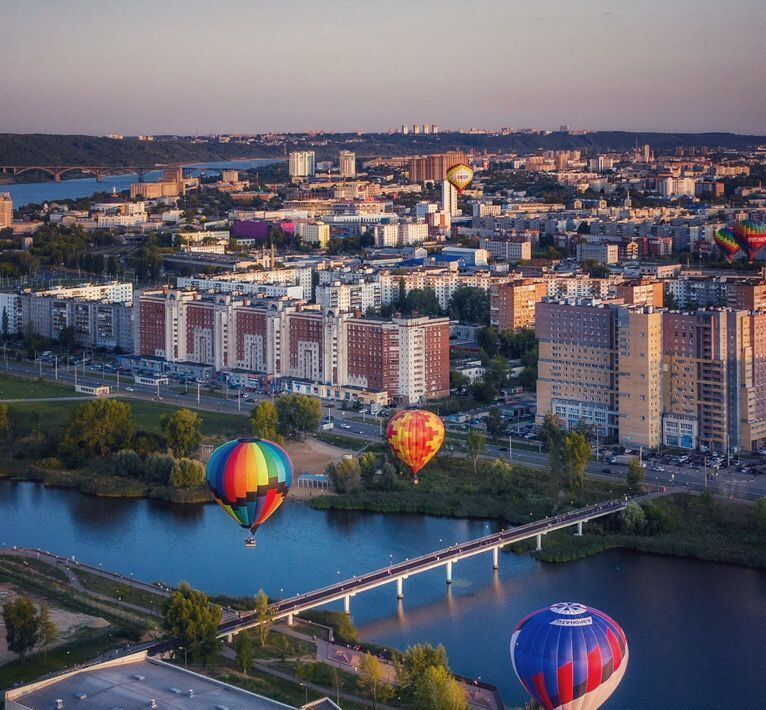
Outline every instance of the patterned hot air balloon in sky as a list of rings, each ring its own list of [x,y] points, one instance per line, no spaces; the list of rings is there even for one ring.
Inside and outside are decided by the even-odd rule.
[[[733,232],[734,238],[743,251],[747,256],[749,264],[754,261],[758,253],[766,244],[766,223],[757,223],[751,220],[746,220],[735,223],[733,227]]]
[[[445,436],[444,426],[440,418],[432,412],[423,410],[406,410],[398,413],[389,420],[386,432],[387,440],[393,451],[400,461],[410,468],[417,483],[417,473],[430,461],[440,448]]]
[[[525,688],[545,710],[561,709],[572,710],[595,710],[607,700],[618,686],[626,670],[628,659],[628,648],[625,635],[615,621],[602,612],[581,604],[565,602],[555,604],[528,615],[514,629],[510,645],[513,668]]]
[[[473,178],[474,172],[467,164],[460,163],[449,168],[446,173],[446,178],[457,190],[459,194],[469,185]]]
[[[722,228],[717,231],[714,238],[715,243],[724,255],[727,261],[731,263],[735,254],[739,251],[740,248],[731,229],[727,228]]]
[[[281,446],[270,441],[253,438],[231,441],[217,448],[211,456],[206,469],[206,482],[214,499],[232,519],[252,533],[271,516],[282,503],[292,482],[293,467],[289,456]]]

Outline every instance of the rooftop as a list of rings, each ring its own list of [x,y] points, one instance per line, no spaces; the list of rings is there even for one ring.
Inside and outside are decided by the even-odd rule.
[[[116,662],[104,663],[56,678],[37,682],[6,692],[6,701],[14,701],[12,707],[34,710],[49,710],[57,707],[57,700],[63,701],[58,707],[66,708],[99,709],[118,708],[129,710],[152,707],[151,700],[156,701],[156,707],[165,710],[172,708],[187,710],[287,710],[291,707],[163,662],[139,655]]]

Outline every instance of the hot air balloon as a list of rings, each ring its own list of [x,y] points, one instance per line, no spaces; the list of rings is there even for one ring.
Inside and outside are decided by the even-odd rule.
[[[528,615],[514,629],[510,645],[511,656],[514,669],[523,686],[545,710],[561,709],[572,710],[595,710],[609,698],[621,681],[628,663],[628,648],[626,638],[621,628],[608,616],[602,612],[578,603],[565,602],[555,604]]]
[[[440,448],[445,436],[444,426],[440,418],[432,412],[423,410],[406,410],[398,413],[389,421],[386,431],[387,440],[397,458],[411,470],[416,484],[418,472],[430,461]]]
[[[745,220],[734,224],[733,231],[734,238],[748,258],[748,262],[752,263],[755,259],[758,253],[766,244],[766,223],[757,223],[751,220]]]
[[[738,252],[740,248],[736,240],[732,231],[728,228],[722,228],[717,231],[714,237],[714,241],[726,258],[727,262],[732,263],[734,255]]]
[[[472,180],[474,173],[470,166],[460,163],[449,168],[446,173],[446,179],[455,187],[459,194],[469,185]]]
[[[251,534],[246,543],[247,547],[255,545],[253,534],[275,511],[282,503],[291,485],[293,471],[291,459],[282,447],[270,441],[252,438],[231,441],[217,448],[211,456],[206,469],[206,482],[214,499],[237,524],[249,530]]]

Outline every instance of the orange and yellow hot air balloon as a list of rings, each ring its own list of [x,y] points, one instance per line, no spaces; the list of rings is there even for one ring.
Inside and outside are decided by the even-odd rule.
[[[460,163],[453,166],[448,169],[445,176],[447,181],[451,183],[455,187],[459,194],[469,185],[473,178],[474,172],[471,167],[463,163]]]
[[[408,410],[397,413],[388,423],[386,433],[387,440],[397,458],[411,470],[416,484],[418,473],[434,456],[439,450],[444,440],[445,430],[441,419],[435,414],[429,411],[421,410]]]

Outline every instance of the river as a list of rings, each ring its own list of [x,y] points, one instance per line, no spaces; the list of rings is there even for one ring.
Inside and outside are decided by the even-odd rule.
[[[87,197],[102,191],[106,192],[128,190],[138,179],[136,174],[125,174],[127,175],[105,176],[100,183],[94,178],[73,179],[69,180],[28,183],[0,184],[0,192],[9,192],[15,208],[32,203],[40,204],[46,202]],[[191,169],[184,173],[193,176],[198,175],[200,170],[217,171],[232,168],[246,169],[280,162],[274,159],[249,159],[245,160],[201,163],[184,166]],[[145,180],[149,182],[158,180],[161,175],[161,170],[145,173]]]
[[[508,554],[501,555],[499,572],[492,572],[490,554],[455,564],[453,585],[448,589],[441,569],[406,580],[404,601],[397,602],[393,584],[352,598],[351,612],[363,639],[401,647],[419,641],[445,644],[455,672],[497,684],[507,704],[522,704],[526,698],[510,667],[508,644],[513,625],[528,612],[559,600],[580,601],[604,610],[623,626],[629,641],[630,659],[627,673],[608,708],[755,710],[764,707],[760,674],[766,666],[766,571],[624,552],[612,552],[571,564],[551,565]],[[0,542],[4,544],[41,548],[146,580],[175,584],[182,579],[210,593],[253,595],[262,587],[270,596],[290,596],[456,542],[468,540],[497,529],[497,523],[418,516],[320,512],[299,503],[286,504],[259,532],[257,549],[244,549],[242,532],[215,506],[173,506],[146,500],[112,500],[89,497],[72,490],[47,489],[37,484],[0,481]]]

